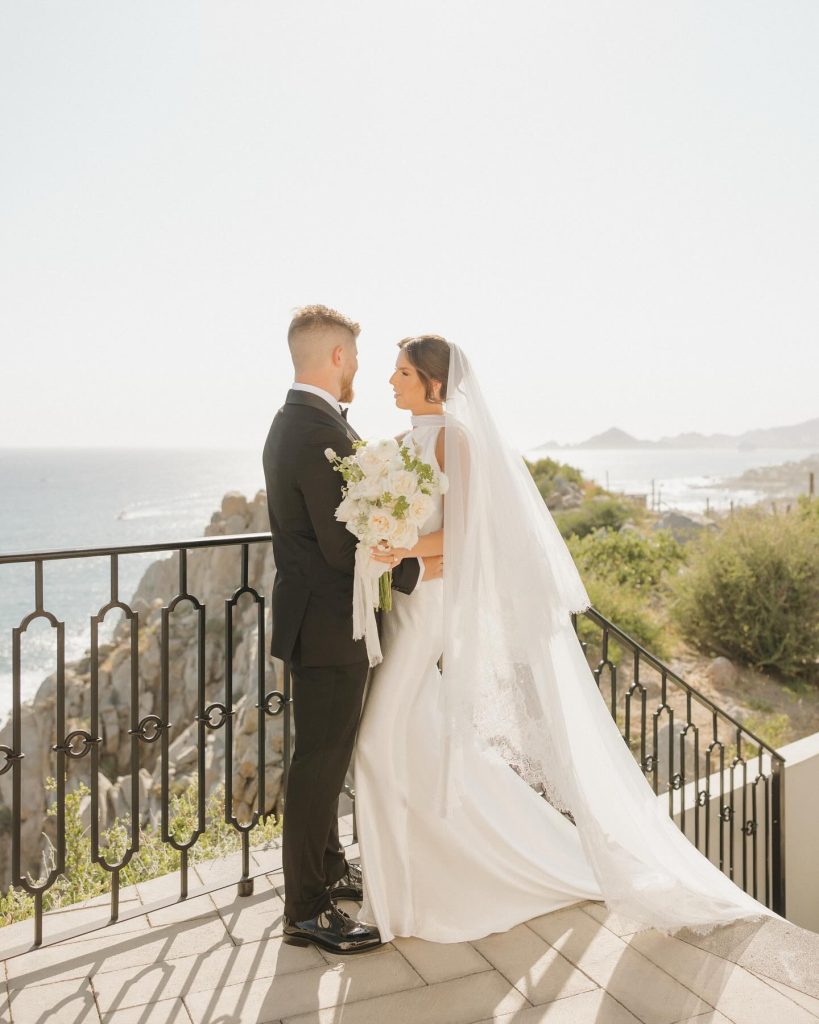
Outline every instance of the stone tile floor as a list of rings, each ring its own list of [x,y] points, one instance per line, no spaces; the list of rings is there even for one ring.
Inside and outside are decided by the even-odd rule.
[[[438,945],[413,938],[397,939],[368,954],[343,958],[281,943],[282,887],[279,849],[254,852],[254,870],[262,870],[252,897],[238,898],[234,886],[9,959],[2,952],[31,937],[31,921],[0,930],[0,1021],[21,1024],[100,1022],[107,1024],[476,1024],[684,1024],[798,1024],[819,1021],[819,935],[776,922],[726,927],[706,938],[693,936],[670,938],[652,932],[634,933],[634,926],[595,903],[581,903],[474,942]],[[122,892],[122,912],[176,895],[178,876],[167,876]],[[45,938],[104,915],[104,900],[47,916]],[[206,886],[239,876],[238,858],[195,866],[196,883]]]

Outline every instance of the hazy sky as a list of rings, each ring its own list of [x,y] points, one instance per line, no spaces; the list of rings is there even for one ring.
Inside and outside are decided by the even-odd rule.
[[[614,424],[645,438],[692,429],[734,432],[819,416],[819,5],[813,0],[554,2],[258,2],[8,2],[0,6],[0,445],[259,446],[292,378],[284,337],[292,307],[315,300],[336,306],[361,321],[359,392],[350,418],[363,434],[393,433],[403,423],[386,384],[401,336],[427,330],[442,333],[471,352],[501,421],[523,448],[550,439],[575,441]]]

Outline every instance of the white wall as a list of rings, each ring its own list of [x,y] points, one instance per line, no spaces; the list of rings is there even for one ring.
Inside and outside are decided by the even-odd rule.
[[[786,918],[796,924],[819,933],[819,732],[780,748],[779,752],[785,760],[785,787]],[[751,800],[756,789],[757,820],[764,820],[764,783],[752,784],[759,768],[759,760],[755,757],[749,761],[745,787],[745,815],[742,810],[743,781],[740,768],[735,771],[733,781],[735,814],[732,844],[729,825],[720,819],[720,806],[730,803],[731,776],[726,769],[722,800],[720,796],[720,776],[717,772],[708,779],[711,797],[708,807],[696,807],[696,786],[692,782],[674,795],[675,820],[679,825],[683,805],[685,809],[685,833],[693,842],[695,835],[695,822],[699,820],[700,836],[698,848],[705,852],[704,839],[706,825],[710,830],[709,859],[719,866],[720,854],[720,830],[723,837],[723,869],[727,871],[733,853],[733,879],[753,894],[752,882],[754,859],[757,867],[757,898],[765,903],[765,870],[764,829],[757,833],[755,858],[753,836],[742,834],[742,820],[753,817]],[[762,771],[770,774],[770,761],[767,756],[762,759]],[[668,794],[658,795],[665,809],[668,805]],[[704,777],[699,784],[700,789],[706,788]]]
[[[786,780],[785,822],[786,830],[786,903],[788,920],[819,933],[819,732],[783,747],[779,751],[786,760],[785,776]]]

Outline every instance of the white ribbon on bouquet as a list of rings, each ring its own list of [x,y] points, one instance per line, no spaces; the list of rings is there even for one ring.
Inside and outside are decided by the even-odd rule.
[[[382,655],[375,612],[380,606],[379,580],[383,573],[391,571],[387,565],[372,558],[368,546],[360,542],[356,548],[354,577],[353,604],[353,639],[364,638],[368,657],[369,665],[373,667],[382,661]]]

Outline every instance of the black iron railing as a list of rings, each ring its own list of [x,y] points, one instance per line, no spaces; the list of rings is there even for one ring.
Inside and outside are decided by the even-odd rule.
[[[216,536],[169,544],[154,544],[5,555],[0,556],[0,564],[25,563],[33,567],[34,607],[12,631],[12,673],[11,744],[0,744],[0,776],[11,772],[11,812],[8,819],[11,845],[10,875],[4,880],[34,898],[33,942],[5,952],[6,957],[43,944],[43,897],[66,870],[66,774],[68,762],[90,757],[90,832],[92,861],[110,874],[110,923],[135,915],[119,911],[120,873],[139,851],[141,809],[139,775],[142,752],[158,741],[161,786],[159,827],[162,841],[180,852],[179,897],[139,909],[141,914],[189,898],[189,854],[206,829],[206,733],[224,729],[224,816],[241,840],[241,876],[219,886],[196,890],[196,895],[237,883],[240,896],[252,895],[254,874],[250,870],[250,836],[257,824],[276,812],[265,792],[265,754],[267,719],[281,715],[290,702],[289,673],[283,671],[281,687],[267,689],[269,659],[265,643],[265,600],[260,586],[251,585],[249,566],[251,546],[270,543],[270,534],[245,534],[233,536]],[[50,872],[33,881],[29,869],[34,851],[22,849],[22,785],[27,751],[22,747],[21,646],[26,629],[37,619],[45,619],[56,632],[55,744],[51,747],[56,788],[52,811],[54,818]],[[129,627],[130,695],[128,739],[130,772],[129,842],[122,856],[110,861],[100,843],[100,747],[103,741],[100,724],[100,627],[107,613],[119,609]],[[44,565],[57,560],[104,557],[110,561],[110,593],[108,601],[90,618],[90,714],[87,726],[66,731],[66,676],[64,624],[45,606]],[[170,739],[192,722],[171,722],[170,707],[173,685],[171,665],[171,617],[178,607],[187,604],[196,619],[196,768],[196,823],[190,834],[182,840],[171,830]],[[161,607],[159,711],[140,716],[140,614],[119,596],[119,560],[123,555],[151,553],[177,554],[177,590]],[[245,594],[255,605],[257,630],[255,696],[258,786],[252,816],[241,822],[233,812],[233,722],[235,707],[233,680],[234,611]],[[205,655],[206,605],[189,587],[188,553],[227,546],[239,551],[237,587],[224,600],[224,660],[222,698],[207,700]],[[285,784],[290,755],[290,715],[284,715],[282,756]],[[97,924],[70,932],[72,937],[101,926]],[[69,935],[49,936],[49,945]],[[0,827],[0,843],[7,840]]]
[[[286,785],[291,753],[290,677],[285,666],[278,675],[266,648],[266,604],[263,592],[270,580],[251,580],[250,557],[255,545],[270,544],[269,533],[206,537],[184,542],[0,555],[0,564],[27,564],[33,568],[34,607],[12,631],[12,687],[11,744],[0,744],[0,777],[11,772],[11,805],[6,836],[0,819],[0,844],[11,842],[10,871],[4,881],[34,898],[33,939],[3,953],[8,957],[236,883],[240,897],[251,895],[257,873],[251,872],[251,836],[257,825],[275,814]],[[720,867],[735,881],[778,912],[784,913],[783,757],[592,608],[577,631],[589,658],[599,638],[600,656],[593,671],[604,698],[656,793],[668,789],[669,811],[695,845],[710,856],[716,828]],[[31,622],[43,618],[56,632],[55,742],[51,747],[55,781],[52,868],[45,876],[32,881],[31,850],[22,850],[22,783],[26,765],[22,731],[21,640]],[[128,762],[130,769],[129,843],[120,857],[109,859],[100,834],[101,727],[100,722],[100,627],[107,613],[122,612],[120,643],[127,644],[129,661]],[[43,939],[43,897],[66,870],[66,777],[68,765],[89,756],[91,857],[111,877],[109,918]],[[87,723],[67,731],[64,623],[45,606],[44,566],[59,559],[107,558],[110,566],[110,599],[90,619],[89,683],[90,711]],[[138,771],[147,751],[160,766],[160,839],[180,853],[179,896],[122,913],[119,905],[120,873],[139,851],[141,801]],[[164,597],[158,632],[160,659],[158,712],[140,713],[140,615],[119,593],[119,560],[123,555],[153,553],[176,555],[175,592]],[[255,605],[255,678],[250,692],[255,713],[257,786],[252,813],[241,821],[234,809],[234,720],[238,703],[234,689],[234,614],[243,596]],[[207,888],[189,889],[189,856],[206,829],[207,734],[224,730],[224,820],[240,837],[241,876]],[[239,552],[236,586],[223,600],[224,655],[218,697],[206,668],[207,600],[191,590],[188,568],[191,553],[227,546]],[[196,723],[195,779],[197,788],[195,827],[183,840],[171,829],[170,736]],[[172,678],[172,615],[186,604],[195,624],[196,684],[195,712],[190,721],[171,722],[171,698],[178,680]],[[265,791],[267,722],[281,717],[281,788],[275,796]],[[694,786],[694,810],[687,808],[684,796]],[[716,824],[711,808],[715,794],[719,797]],[[736,797],[738,774],[742,776],[739,805]],[[748,779],[751,761],[755,762],[755,777]],[[696,720],[695,706],[708,720]],[[625,660],[618,666],[614,647]],[[675,715],[683,724],[675,731]]]
[[[745,891],[784,916],[785,906],[784,757],[593,608],[586,611],[581,622],[573,615],[573,622],[603,697],[635,758],[657,794],[667,792],[669,813],[693,844]]]

